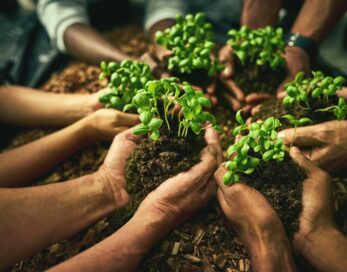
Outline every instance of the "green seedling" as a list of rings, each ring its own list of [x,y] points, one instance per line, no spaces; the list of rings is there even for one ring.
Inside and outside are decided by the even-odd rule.
[[[180,16],[177,16],[175,25],[167,29],[163,32],[159,30],[156,34],[156,42],[171,51],[172,55],[168,60],[168,70],[177,70],[181,73],[188,73],[188,74],[197,69],[203,69],[207,71],[209,76],[215,75],[215,74],[224,68],[218,63],[217,59],[212,58],[212,51],[215,46],[213,39],[212,25],[205,20],[205,14],[201,13],[198,13],[194,15],[189,14],[184,17]]]
[[[137,91],[143,88],[147,82],[153,79],[149,66],[139,61],[124,60],[120,63],[110,62],[107,64],[104,60],[100,66],[102,71],[99,77],[101,80],[108,79],[108,87],[110,91],[104,95],[100,96],[99,101],[104,104],[106,108],[112,108],[122,110],[124,106],[130,102]]]
[[[179,84],[178,78],[172,77],[159,80],[150,81],[146,84],[144,89],[139,90],[133,98],[130,104],[124,106],[124,111],[132,109],[136,109],[140,116],[141,124],[134,128],[134,135],[150,134],[149,138],[154,141],[160,137],[160,128],[165,123],[168,130],[171,130],[169,118],[172,119],[175,113],[175,109],[178,105],[180,108],[178,115],[179,126],[177,137],[186,137],[190,128],[197,136],[204,128],[206,122],[210,122],[213,128],[217,130],[221,130],[217,124],[214,116],[208,112],[204,111],[203,108],[207,108],[211,106],[210,100],[205,97],[201,91],[197,91],[192,88],[188,83]]]
[[[325,76],[321,71],[312,72],[314,78],[305,78],[303,72],[298,73],[293,81],[285,85],[285,89],[287,96],[283,100],[284,105],[289,106],[294,104],[298,105],[304,109],[311,109],[310,100],[319,100],[323,101],[327,104],[331,103],[330,102],[330,97],[336,97],[336,92],[342,89],[345,80],[343,77],[339,76],[335,78],[329,76]],[[321,112],[325,111],[329,112],[333,112],[338,120],[344,120],[346,115],[345,101],[339,100],[338,105],[334,105],[323,109],[318,109],[315,111]]]
[[[242,26],[239,30],[231,29],[228,33],[229,38],[228,43],[233,48],[233,53],[240,61],[243,66],[248,62],[253,63],[259,66],[267,65],[274,70],[286,64],[285,60],[282,55],[284,52],[285,44],[283,36],[283,30],[280,28],[273,28],[269,26],[262,28],[252,30],[246,26]]]
[[[261,161],[267,161],[274,160],[280,162],[284,160],[285,152],[285,147],[283,143],[283,138],[277,138],[278,133],[278,129],[281,125],[280,121],[271,116],[263,122],[252,123],[249,128],[244,126],[245,123],[238,111],[236,119],[239,124],[239,126],[234,129],[233,134],[238,134],[242,131],[244,135],[248,130],[247,134],[242,136],[240,140],[236,142],[227,149],[227,156],[231,159],[224,164],[228,171],[224,176],[224,184],[228,186],[239,181],[240,177],[239,173],[252,174]],[[258,152],[259,156],[255,157]]]
[[[335,116],[337,120],[342,121],[340,120],[345,120],[347,112],[347,106],[346,102],[343,98],[339,98],[338,103],[338,105],[331,106],[323,109],[315,110],[318,112],[332,112]]]
[[[289,148],[291,148],[295,140],[296,135],[296,131],[299,126],[303,126],[305,125],[312,124],[312,120],[306,117],[298,119],[296,119],[293,115],[287,114],[285,116],[284,114],[281,118],[288,120],[289,122],[294,128],[293,139],[292,137],[291,143]]]

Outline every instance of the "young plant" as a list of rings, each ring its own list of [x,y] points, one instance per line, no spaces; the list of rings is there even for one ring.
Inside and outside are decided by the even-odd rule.
[[[194,15],[189,14],[184,17],[179,15],[176,19],[176,24],[170,28],[167,29],[163,32],[159,30],[156,34],[156,42],[165,47],[172,52],[172,56],[168,60],[168,70],[177,70],[181,73],[188,73],[188,74],[197,69],[203,69],[208,71],[208,75],[211,76],[222,70],[223,68],[216,59],[212,58],[212,51],[215,46],[213,40],[212,25],[205,20],[205,14],[201,13],[198,13]]]
[[[110,62],[107,64],[104,60],[100,66],[102,71],[99,77],[101,81],[107,78],[108,82],[108,87],[111,91],[99,97],[99,101],[104,104],[106,108],[114,108],[119,110],[123,110],[123,107],[130,102],[137,91],[143,88],[147,82],[153,79],[149,66],[139,61],[124,60],[120,63]]]
[[[134,128],[134,135],[150,134],[149,138],[154,141],[160,137],[160,129],[164,122],[170,132],[171,129],[169,118],[174,118],[175,108],[180,107],[178,114],[178,119],[179,125],[177,133],[177,137],[186,137],[190,128],[197,136],[204,128],[205,122],[210,122],[215,130],[220,130],[213,115],[203,110],[203,108],[212,106],[210,100],[205,97],[201,91],[196,91],[187,83],[183,83],[183,87],[179,83],[177,78],[173,77],[159,80],[154,80],[147,83],[144,89],[139,90],[130,103],[124,107],[124,111],[135,108],[140,115],[141,124]]]
[[[290,148],[291,148],[295,140],[296,135],[296,131],[299,126],[303,126],[305,125],[312,124],[312,120],[306,117],[298,119],[296,119],[293,115],[287,114],[285,116],[284,114],[281,118],[288,120],[291,125],[294,126],[294,132],[290,146]]]
[[[347,112],[347,106],[346,102],[344,98],[339,98],[338,103],[338,105],[331,106],[323,109],[319,109],[315,111],[320,112],[332,112],[335,116],[337,120],[342,121],[340,120],[345,120]]]
[[[233,48],[233,53],[240,61],[243,66],[248,62],[261,66],[267,65],[274,70],[281,66],[285,66],[285,60],[282,55],[284,51],[285,45],[283,34],[283,31],[280,27],[275,29],[270,26],[252,30],[246,26],[242,26],[239,31],[232,29],[227,33],[229,38],[228,43]]]
[[[238,111],[236,120],[241,125],[234,129],[233,134],[237,134],[242,131],[244,135],[248,130],[248,134],[242,136],[240,140],[236,142],[228,148],[227,155],[230,159],[225,166],[229,171],[224,176],[224,183],[228,186],[239,181],[240,177],[239,173],[252,174],[261,161],[267,161],[274,160],[279,162],[284,160],[285,152],[285,147],[283,143],[283,138],[277,138],[278,133],[277,131],[281,124],[279,120],[272,117],[268,118],[263,122],[252,123],[248,129],[244,125],[245,123]]]
[[[335,78],[329,76],[325,76],[321,71],[312,72],[314,78],[305,78],[303,72],[298,73],[293,81],[285,85],[285,91],[287,92],[287,96],[283,100],[284,105],[288,106],[296,104],[305,109],[311,109],[310,101],[315,100],[320,100],[328,104],[330,103],[332,97],[336,97],[336,92],[342,88],[345,81],[344,77],[339,76]],[[338,120],[344,120],[347,111],[345,106],[345,102],[342,98],[341,102],[340,99],[337,105],[330,106],[324,109],[316,109],[316,111],[321,112],[327,111],[328,112],[333,112]]]

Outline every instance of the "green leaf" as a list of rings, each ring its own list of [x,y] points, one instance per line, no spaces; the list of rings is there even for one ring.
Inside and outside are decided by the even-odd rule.
[[[145,125],[144,124],[140,124],[136,126],[133,130],[133,134],[136,135],[140,135],[147,134],[149,132],[149,128]]]
[[[242,110],[241,110],[237,111],[237,112],[235,117],[237,122],[241,125],[243,125],[245,123],[242,117]]]
[[[211,102],[208,98],[204,97],[200,97],[199,96],[198,101],[202,106],[209,108],[211,107]]]
[[[272,158],[275,153],[275,151],[273,150],[269,150],[265,152],[262,157],[264,161],[268,161],[272,159]]]
[[[153,132],[154,131],[158,130],[161,126],[163,124],[163,120],[162,120],[158,118],[152,118],[149,124],[148,123],[149,130]]]
[[[304,117],[306,118],[303,118],[299,119],[299,123],[300,125],[311,124],[312,122],[312,120],[308,118]]]
[[[198,123],[194,121],[191,121],[189,124],[190,127],[194,133],[198,135],[200,133],[201,129],[201,125]]]
[[[160,132],[157,130],[158,131],[153,131],[149,137],[150,140],[154,141],[158,140],[160,136]]]
[[[143,124],[148,125],[151,120],[153,116],[153,114],[150,110],[146,110],[142,112],[139,117],[140,120]]]

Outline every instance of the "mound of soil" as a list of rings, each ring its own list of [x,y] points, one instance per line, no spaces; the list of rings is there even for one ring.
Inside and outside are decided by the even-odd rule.
[[[274,70],[273,70],[268,66],[258,66],[253,63],[248,62],[244,65],[241,64],[239,60],[235,57],[235,67],[234,72],[233,79],[238,86],[243,90],[246,95],[254,92],[261,93],[266,93],[275,94],[279,86],[284,79],[286,74],[285,66]]]
[[[297,119],[307,117],[311,119],[314,125],[320,123],[337,119],[334,114],[330,112],[317,112],[316,109],[322,109],[328,107],[332,105],[336,105],[338,98],[336,97],[331,97],[328,103],[324,101],[320,100],[314,100],[311,98],[309,102],[312,108],[308,110],[295,104],[287,108],[281,101],[274,99],[268,100],[261,104],[259,111],[252,117],[253,121],[260,120],[258,119],[264,120],[269,117],[272,116],[279,119],[285,114],[289,114],[293,115]],[[287,120],[281,119],[282,125],[281,129],[289,128],[292,127]]]
[[[260,164],[251,175],[242,175],[241,180],[247,184],[261,192],[268,200],[279,216],[288,235],[291,237],[298,228],[298,220],[302,207],[302,183],[306,176],[293,160],[292,160],[287,153],[283,162],[277,162],[272,160],[267,162],[263,161]]]

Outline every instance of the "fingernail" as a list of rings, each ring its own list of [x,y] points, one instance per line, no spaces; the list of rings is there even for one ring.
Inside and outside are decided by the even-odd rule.
[[[294,147],[291,147],[290,151],[295,154],[299,154],[300,152],[300,151],[297,147],[293,146]]]

